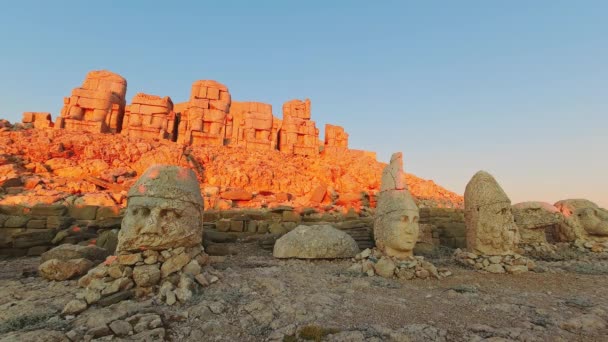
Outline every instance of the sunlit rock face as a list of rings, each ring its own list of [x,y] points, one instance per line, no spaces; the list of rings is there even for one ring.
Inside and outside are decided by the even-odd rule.
[[[484,171],[479,171],[472,178],[466,186],[464,197],[465,203],[465,220],[467,232],[467,247],[471,252],[484,255],[501,255],[512,254],[517,240],[517,229],[511,209],[511,201],[492,175]]]
[[[146,170],[129,191],[127,208],[118,237],[117,254],[139,251],[148,249],[159,250],[177,247],[188,247],[200,245],[202,241],[203,223],[202,219],[203,201],[195,174],[191,169],[176,166],[154,165]]]
[[[406,258],[413,255],[413,250],[419,235],[419,211],[403,180],[403,165],[401,153],[396,153],[392,155],[390,164],[383,170],[382,179],[381,191],[378,196],[378,200],[374,225],[374,234],[376,245],[381,251],[387,255],[399,258]]]
[[[564,221],[560,224],[559,229],[560,238],[564,241],[573,241],[578,239],[582,240],[597,241],[599,242],[608,240],[608,210],[601,208],[596,204],[586,199],[566,199],[568,200],[557,201],[554,205],[565,217]]]
[[[73,90],[70,97],[64,98],[64,107],[62,108],[61,115],[57,120],[55,127],[78,131],[84,131],[102,133],[110,132],[115,133],[119,132],[124,113],[126,102],[125,98],[127,87],[127,83],[126,79],[115,73],[105,70],[98,71],[92,71],[87,74],[82,86]]]

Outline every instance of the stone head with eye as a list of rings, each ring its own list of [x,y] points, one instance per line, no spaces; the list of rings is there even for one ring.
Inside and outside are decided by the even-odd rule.
[[[573,241],[577,239],[602,242],[608,240],[608,210],[601,208],[596,204],[588,200],[582,199],[567,199],[555,203],[555,207],[564,215],[564,220],[560,225],[560,234],[562,239],[568,241]]]
[[[193,171],[189,169],[176,166],[154,165],[146,170],[129,191],[127,208],[118,237],[117,254],[140,251],[146,249],[159,250],[178,247],[189,247],[202,244],[202,221],[203,202],[198,182]]]
[[[374,235],[377,247],[387,255],[402,259],[413,256],[413,250],[418,239],[419,233],[419,210],[408,190],[389,190],[381,193],[378,199],[377,208],[374,224]]]
[[[407,188],[407,184],[404,181],[405,177],[403,169],[403,155],[399,152],[392,154],[390,162],[382,172],[381,191],[378,196],[378,200],[374,222],[374,237],[378,248],[387,255],[402,259],[413,256],[413,250],[419,235],[419,210]]]

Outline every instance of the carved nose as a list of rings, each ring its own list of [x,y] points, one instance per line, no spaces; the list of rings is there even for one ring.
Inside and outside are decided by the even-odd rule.
[[[143,228],[140,232],[144,234],[158,234],[162,233],[160,218],[160,210],[157,208],[155,208],[151,210],[150,214],[146,220]]]

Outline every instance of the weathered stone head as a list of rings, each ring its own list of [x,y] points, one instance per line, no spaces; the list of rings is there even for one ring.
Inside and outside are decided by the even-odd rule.
[[[517,240],[517,229],[511,209],[511,201],[492,175],[484,171],[478,171],[466,186],[464,197],[465,207],[465,220],[467,232],[467,248],[474,253],[485,255],[499,255],[512,254]]]
[[[512,211],[514,216],[514,220],[517,226],[521,242],[530,244],[535,243],[547,243],[547,233],[553,233],[557,224],[561,222],[562,216],[556,207],[548,203],[534,201],[516,203],[512,207]],[[549,234],[554,239],[553,234]]]
[[[399,258],[404,258],[412,256],[414,247],[418,239],[419,231],[419,210],[407,188],[406,184],[402,181],[403,177],[402,153],[395,153],[391,158],[391,163],[383,170],[382,179],[381,192],[379,193],[375,218],[374,223],[374,235],[377,247],[387,255]]]
[[[197,179],[193,171],[183,167],[163,165],[154,165],[147,169],[144,173],[130,189],[128,195],[128,205],[118,237],[117,254],[139,251],[147,249],[160,250],[177,247],[188,247],[200,245],[202,241],[203,223],[202,218],[203,202]]]
[[[601,208],[596,204],[588,200],[582,199],[569,199],[556,202],[555,206],[564,216],[564,221],[560,226],[560,238],[566,241],[573,241],[579,239],[584,240],[597,241],[599,242],[608,240],[608,210]]]

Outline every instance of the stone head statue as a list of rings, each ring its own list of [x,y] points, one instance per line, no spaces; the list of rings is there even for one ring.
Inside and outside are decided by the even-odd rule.
[[[382,176],[381,192],[379,193],[374,224],[374,236],[377,247],[387,255],[399,258],[404,258],[412,256],[414,247],[418,239],[419,233],[419,210],[407,188],[406,184],[403,180],[402,153],[395,153],[391,158],[391,162],[384,170]]]
[[[608,210],[601,208],[596,204],[590,201],[583,199],[568,199],[556,202],[555,206],[564,216],[564,220],[560,227],[560,238],[566,241],[573,241],[578,239],[596,241],[600,242],[608,240]]]
[[[470,251],[484,255],[504,255],[512,253],[518,241],[517,229],[511,207],[511,201],[492,175],[484,171],[478,171],[467,184],[464,195],[467,247]]]
[[[176,166],[160,165],[154,165],[147,169],[144,173],[131,188],[128,193],[127,209],[118,236],[117,254],[148,249],[159,250],[177,247],[189,247],[201,244],[203,231],[202,220],[203,201],[198,182],[194,173],[191,169]]]

